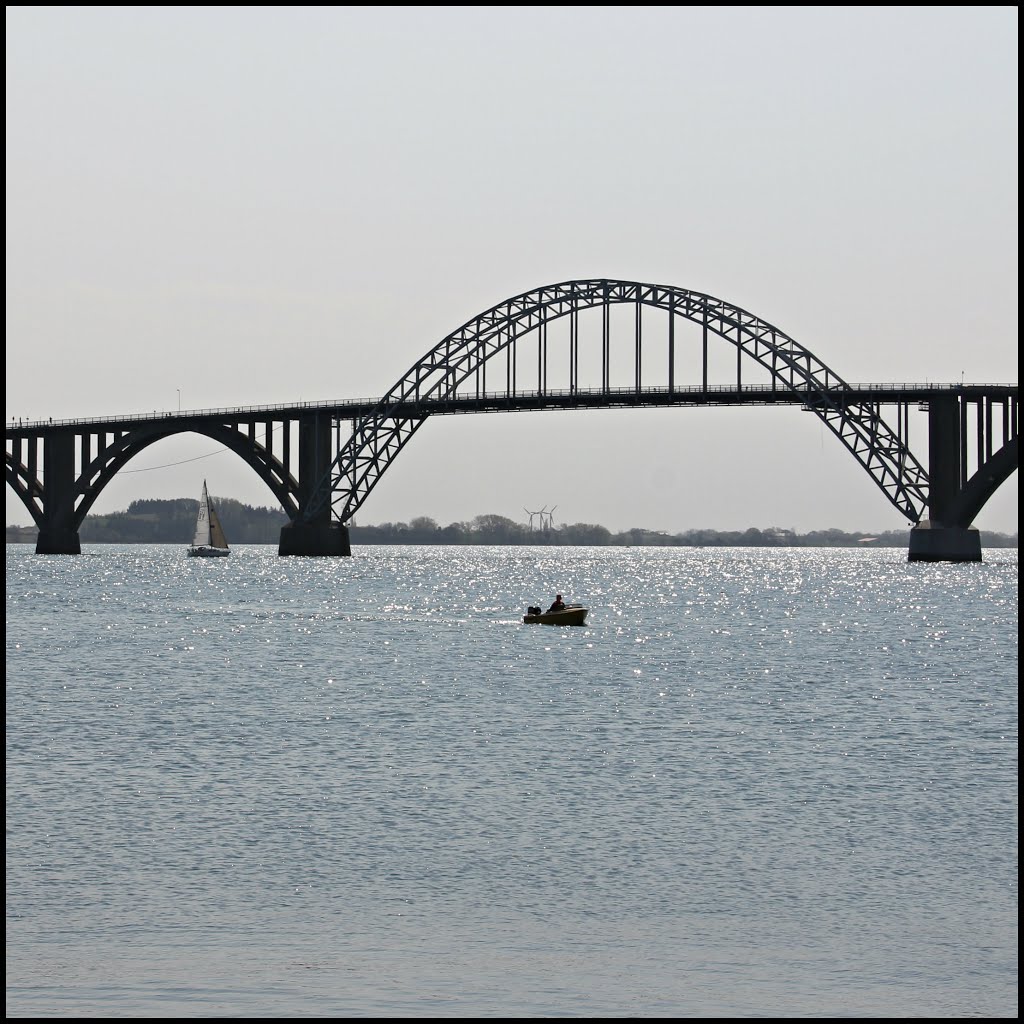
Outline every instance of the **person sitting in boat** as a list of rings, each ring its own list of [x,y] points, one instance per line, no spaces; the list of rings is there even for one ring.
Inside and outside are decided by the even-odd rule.
[[[548,609],[549,612],[554,612],[564,610],[565,604],[561,594],[556,594],[555,600]]]

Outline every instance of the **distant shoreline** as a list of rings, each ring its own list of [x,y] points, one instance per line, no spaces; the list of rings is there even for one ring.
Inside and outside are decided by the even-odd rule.
[[[597,524],[575,523],[539,530],[494,513],[442,526],[430,517],[416,517],[409,521],[348,527],[352,545],[542,546],[561,547],[587,546],[672,547],[870,547],[907,548],[911,528],[874,533],[852,532],[830,529],[803,533],[776,527],[736,531],[701,529],[672,534],[638,527],[617,533]],[[193,538],[198,500],[180,498],[167,500],[143,499],[132,502],[127,511],[86,517],[78,533],[82,544],[189,544]],[[218,512],[230,545],[278,544],[281,528],[290,521],[282,509],[249,506],[232,499],[219,498]],[[1017,536],[981,530],[982,548],[1017,548]],[[35,526],[7,526],[7,544],[36,543],[38,531]]]
[[[503,540],[476,538],[454,539],[422,539],[393,533],[386,537],[366,536],[380,531],[375,527],[351,527],[350,539],[353,546],[390,545],[433,546],[538,546],[561,547],[602,546],[629,547],[689,547],[693,548],[724,547],[806,548],[815,547],[848,548],[906,548],[910,530],[876,535],[848,534],[837,531],[781,536],[756,530],[733,532],[700,531],[701,540],[684,535],[674,538],[659,534],[643,534],[637,538],[617,536],[601,541],[585,540],[577,541],[555,538],[524,540]],[[172,546],[187,544],[189,540],[167,539],[139,539],[115,538],[93,539],[82,536],[82,544],[162,544]],[[1001,549],[1018,549],[1018,537],[981,531],[982,548]],[[7,526],[6,544],[35,544],[39,531],[34,527]],[[236,546],[250,545],[277,545],[275,540],[234,541]]]

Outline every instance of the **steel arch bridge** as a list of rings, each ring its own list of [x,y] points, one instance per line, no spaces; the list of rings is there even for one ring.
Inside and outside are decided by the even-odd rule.
[[[132,458],[157,440],[186,431],[206,434],[240,456],[266,482],[291,519],[291,541],[282,533],[281,554],[348,554],[346,527],[394,459],[431,415],[479,412],[714,404],[796,404],[818,416],[909,523],[943,528],[965,531],[988,499],[1017,468],[1017,385],[852,385],[782,331],[741,308],[709,295],[674,287],[608,279],[564,281],[515,296],[476,316],[425,353],[379,401],[325,403],[14,425],[7,426],[7,479],[40,526],[39,552],[77,552],[79,527],[101,491]],[[928,412],[929,471],[910,449],[910,411],[912,404]],[[341,422],[351,421],[351,434],[342,441]],[[329,533],[345,531],[341,549]],[[882,417],[883,406],[895,413],[892,423]]]
[[[632,382],[638,400],[644,393],[644,308],[662,312],[665,322],[663,369],[669,401],[676,391],[679,360],[677,331],[680,320],[698,327],[702,352],[702,388],[708,392],[708,342],[713,335],[736,348],[736,392],[742,392],[744,358],[768,376],[770,388],[797,396],[804,407],[816,413],[869,474],[893,506],[913,524],[920,521],[928,504],[929,475],[908,446],[904,411],[895,430],[882,417],[878,393],[860,395],[833,370],[779,329],[738,307],[705,294],[667,286],[603,279],[570,281],[526,292],[490,308],[445,338],[414,365],[355,427],[331,464],[331,474],[321,480],[305,513],[309,521],[329,502],[338,523],[350,522],[392,461],[426,420],[408,414],[428,403],[483,400],[488,362],[504,359],[507,398],[525,400],[516,385],[524,340],[532,338],[538,351],[534,390],[541,397],[548,391],[548,328],[559,321],[568,321],[568,390],[588,407],[601,403],[594,398],[611,398],[612,333],[610,316],[615,306],[632,307],[635,315],[630,339]],[[579,382],[582,313],[599,310],[600,376],[600,389],[584,395]],[[956,514],[965,527],[1007,474],[999,473],[999,480],[983,475],[974,481]],[[1016,407],[1014,403],[1011,449],[1001,461],[1016,465]]]

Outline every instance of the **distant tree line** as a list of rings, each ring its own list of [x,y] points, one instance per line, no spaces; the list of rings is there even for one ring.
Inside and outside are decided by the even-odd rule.
[[[557,529],[536,529],[499,515],[480,515],[468,522],[458,522],[442,527],[430,517],[418,517],[407,523],[385,523],[375,526],[350,526],[350,537],[353,544],[461,544],[577,546],[581,545],[693,547],[731,546],[785,547],[907,547],[909,528],[870,535],[831,529],[800,534],[792,530],[777,528],[725,531],[708,529],[692,530],[674,534],[642,528],[636,528],[614,533],[602,525],[579,523],[562,525]],[[984,531],[981,536],[983,547],[1017,547],[1017,537]]]
[[[736,546],[765,547],[906,547],[910,528],[868,535],[831,529],[799,534],[791,530],[776,528],[729,531],[702,529],[673,534],[641,528],[615,533],[600,525],[580,523],[540,530],[493,513],[442,527],[430,517],[417,517],[408,522],[349,527],[352,545],[388,544],[602,546],[672,546],[695,547]],[[197,499],[182,498],[169,500],[143,499],[132,502],[127,511],[86,517],[79,532],[82,543],[148,543],[189,544],[193,537],[198,506]],[[277,544],[288,518],[282,509],[249,506],[232,499],[217,499],[217,509],[229,544]],[[1017,536],[983,531],[980,538],[984,548],[1017,548]],[[37,531],[34,527],[7,526],[7,543],[35,542]]]
[[[79,531],[81,543],[146,543],[189,544],[193,539],[199,502],[191,497],[167,500],[144,499],[131,502],[127,511],[86,516]],[[282,509],[257,508],[226,498],[216,500],[216,508],[230,545],[241,544],[277,544],[282,526],[289,521]],[[36,527],[22,528],[7,526],[7,542],[22,540],[34,542],[37,532]],[[19,535],[12,538],[12,531]]]

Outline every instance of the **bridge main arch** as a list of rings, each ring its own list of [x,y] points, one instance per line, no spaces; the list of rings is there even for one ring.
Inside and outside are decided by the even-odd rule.
[[[774,387],[800,395],[804,407],[814,412],[863,467],[892,504],[911,524],[919,522],[927,503],[928,474],[909,448],[904,428],[895,430],[882,418],[878,404],[849,398],[847,383],[816,356],[773,325],[739,307],[709,295],[675,287],[607,279],[565,281],[517,295],[481,313],[442,340],[403,375],[370,413],[358,421],[316,489],[303,515],[312,520],[330,503],[333,518],[342,525],[349,523],[386,470],[427,418],[410,411],[453,400],[467,391],[485,392],[487,365],[503,359],[510,403],[527,397],[515,384],[521,349],[528,338],[536,344],[537,368],[532,387],[541,395],[549,388],[550,329],[561,321],[569,326],[563,333],[569,390],[575,389],[584,345],[600,346],[601,388],[611,392],[613,352],[632,351],[635,389],[641,390],[644,336],[651,337],[643,311],[654,310],[663,318],[661,382],[670,394],[678,385],[677,373],[683,359],[680,324],[695,326],[702,349],[703,383],[706,388],[709,339],[721,340],[735,348],[737,388],[741,386],[744,362],[760,369]],[[613,341],[612,309],[632,305],[636,310],[626,342]],[[585,339],[580,324],[584,314],[596,314],[597,328]]]

